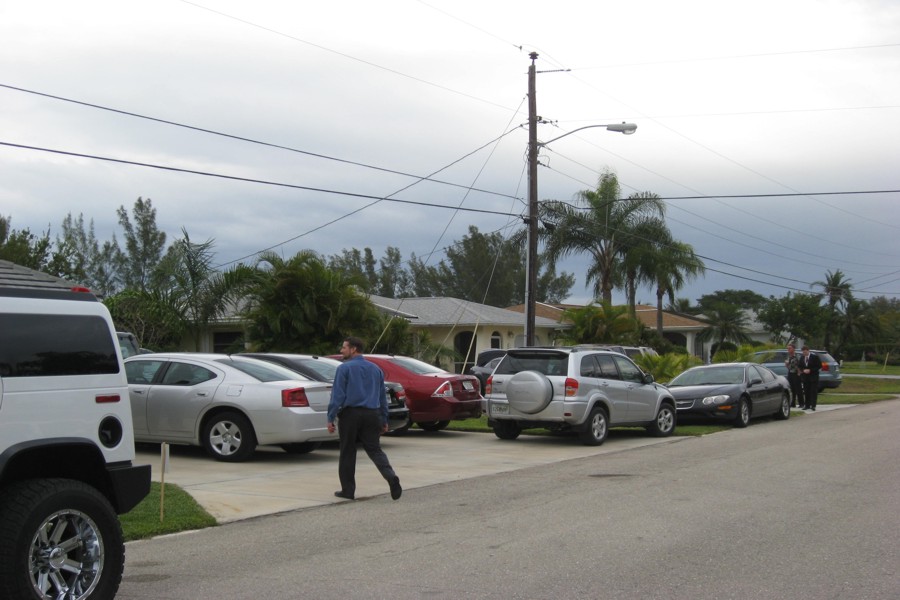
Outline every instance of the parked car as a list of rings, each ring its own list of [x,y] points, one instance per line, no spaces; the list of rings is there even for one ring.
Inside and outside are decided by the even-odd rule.
[[[818,393],[827,388],[838,388],[842,382],[842,376],[839,363],[825,350],[809,350],[818,355],[822,363],[822,367],[820,371]],[[754,353],[754,361],[763,365],[779,375],[787,376],[787,369],[785,363],[787,356],[787,349],[761,351]],[[796,351],[798,357],[801,353],[799,347]]]
[[[523,429],[541,427],[556,431],[575,431],[586,445],[600,445],[605,441],[610,426],[642,426],[655,436],[667,436],[673,433],[676,423],[675,401],[664,386],[654,383],[652,375],[646,374],[624,354],[603,350],[588,350],[557,348],[520,348],[509,350],[488,380],[485,395],[485,411],[496,436],[502,439],[516,439]]]
[[[736,427],[746,427],[752,418],[772,415],[777,419],[788,419],[790,415],[790,394],[787,379],[760,365],[752,363],[722,363],[694,367],[686,370],[671,380],[667,386],[675,399],[679,418],[695,417],[733,422]]]
[[[475,376],[479,380],[481,393],[484,395],[486,383],[488,379],[505,354],[505,351],[503,355],[497,356],[480,365],[477,363],[469,369],[469,373]]]
[[[480,417],[482,413],[478,379],[472,375],[454,374],[414,358],[404,356],[369,354],[365,354],[365,359],[380,367],[385,375],[385,379],[399,383],[404,387],[407,397],[407,404],[410,414],[410,421],[426,431],[438,431],[447,427],[451,420],[459,420]]]
[[[238,356],[245,356],[268,361],[291,369],[315,381],[333,382],[336,370],[342,361],[323,356],[299,354],[267,353],[242,353]],[[406,405],[406,393],[402,385],[398,383],[385,381],[385,391],[388,401],[388,432],[401,432],[409,428],[409,411]]]
[[[331,387],[329,383],[310,380],[287,368],[256,359],[223,354],[181,353],[156,353],[130,357],[125,362],[136,442],[167,442],[201,446],[216,460],[231,462],[248,460],[258,445],[278,445],[291,453],[307,453],[317,448],[322,441],[335,439],[327,430],[326,423]]]

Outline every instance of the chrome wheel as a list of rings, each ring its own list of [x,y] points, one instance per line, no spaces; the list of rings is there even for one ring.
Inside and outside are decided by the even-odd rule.
[[[208,453],[218,460],[228,462],[235,462],[247,460],[255,450],[257,444],[252,425],[246,417],[238,413],[227,412],[216,415],[207,422],[204,428],[203,443]]]
[[[73,510],[62,510],[51,515],[38,527],[31,544],[29,564],[32,585],[39,598],[53,599],[60,598],[75,600],[89,597],[101,579],[103,568],[104,545],[96,523],[84,512]]]

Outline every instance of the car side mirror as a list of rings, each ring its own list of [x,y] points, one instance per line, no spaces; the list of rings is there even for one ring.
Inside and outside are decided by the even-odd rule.
[[[643,383],[646,384],[650,384],[654,382],[655,380],[652,374],[646,373],[645,372],[643,379]]]
[[[756,378],[755,379],[751,379],[751,380],[749,384],[750,387],[761,384],[762,383],[762,379]]]

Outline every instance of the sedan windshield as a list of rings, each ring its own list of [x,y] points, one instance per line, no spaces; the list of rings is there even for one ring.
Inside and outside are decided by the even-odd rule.
[[[419,375],[438,374],[447,374],[446,370],[434,366],[419,360],[408,357],[391,357],[390,361],[399,366],[402,367],[411,372]]]
[[[716,385],[739,384],[743,383],[744,379],[744,368],[739,366],[734,366],[720,367],[712,366],[691,369],[682,373],[676,377],[666,386],[669,387],[703,385]]]
[[[228,365],[249,375],[262,382],[293,380],[304,380],[308,378],[296,372],[281,366],[261,361],[241,360],[237,360],[233,358],[223,358],[216,361]]]

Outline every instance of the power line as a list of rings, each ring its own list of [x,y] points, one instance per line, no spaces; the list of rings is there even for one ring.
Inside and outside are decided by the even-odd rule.
[[[0,88],[4,88],[56,100],[123,115],[226,138],[305,155],[313,157],[388,173],[470,190],[505,197],[511,197],[506,194],[485,190],[469,188],[460,184],[433,179],[399,171],[316,153],[278,144],[263,141],[200,127],[105,106],[65,97],[0,83]],[[512,129],[501,136],[505,136],[516,129]],[[486,144],[482,148],[496,141],[492,140]]]
[[[0,145],[23,149],[45,152],[56,154],[129,165],[175,172],[184,173],[250,183],[331,194],[367,199],[392,202],[436,208],[444,208],[463,211],[504,216],[514,216],[508,213],[483,209],[467,208],[409,200],[404,200],[379,196],[319,188],[294,184],[242,177],[155,164],[73,152],[26,145],[3,141],[0,141]]]

